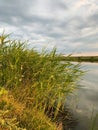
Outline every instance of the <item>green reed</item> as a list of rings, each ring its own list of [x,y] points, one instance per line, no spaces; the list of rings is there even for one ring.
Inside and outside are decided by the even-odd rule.
[[[50,118],[48,118],[47,113],[51,108],[55,108],[54,114],[54,118],[55,118],[61,106],[63,106],[65,102],[67,96],[72,93],[76,88],[76,84],[78,80],[82,73],[80,69],[80,65],[78,64],[76,65],[69,62],[64,61],[66,62],[60,60],[61,55],[57,54],[55,48],[50,52],[42,51],[42,53],[40,53],[33,49],[28,49],[26,46],[27,43],[25,42],[15,40],[11,40],[8,35],[2,34],[0,37],[0,84],[1,88],[3,88],[13,95],[13,98],[18,101],[16,102],[22,103],[24,107],[23,111],[20,107],[21,113],[18,117],[16,113],[15,118],[19,123],[19,127],[25,128],[28,130],[55,130],[57,125],[53,122],[52,122]],[[10,100],[9,97],[8,100]],[[14,103],[13,106],[15,105]]]

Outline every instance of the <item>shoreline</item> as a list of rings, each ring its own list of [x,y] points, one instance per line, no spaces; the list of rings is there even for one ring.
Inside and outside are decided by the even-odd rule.
[[[70,61],[83,62],[93,62],[91,63],[96,62],[98,63],[98,56],[61,56],[60,59],[64,61]]]

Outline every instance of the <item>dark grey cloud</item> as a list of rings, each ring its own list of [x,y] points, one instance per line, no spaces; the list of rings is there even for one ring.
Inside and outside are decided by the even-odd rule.
[[[98,12],[95,12],[95,13],[90,16],[89,15],[89,20],[94,26],[98,27]],[[97,11],[98,11],[98,10],[97,9]]]

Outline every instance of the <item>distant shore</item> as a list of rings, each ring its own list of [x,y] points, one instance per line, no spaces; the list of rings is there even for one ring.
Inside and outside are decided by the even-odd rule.
[[[98,56],[76,56],[73,55],[69,56],[63,56],[62,55],[61,60],[67,61],[71,61],[84,62],[98,62]]]

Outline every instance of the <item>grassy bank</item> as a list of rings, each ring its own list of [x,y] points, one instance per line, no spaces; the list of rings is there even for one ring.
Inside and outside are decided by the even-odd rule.
[[[59,61],[60,55],[56,54],[56,49],[54,49],[50,52],[49,53],[45,52],[40,53],[33,49],[29,50],[26,46],[26,43],[24,42],[19,41],[15,40],[11,40],[8,35],[2,35],[0,37],[0,129],[5,130],[5,129],[10,130],[24,130],[22,129],[31,130],[57,130],[57,125],[55,121],[59,111],[59,109],[62,110],[67,96],[72,93],[76,88],[76,83],[82,72],[79,68],[80,67],[79,65],[75,65],[69,62],[63,62]],[[50,114],[53,112],[54,114],[53,118],[49,118],[48,113]]]

